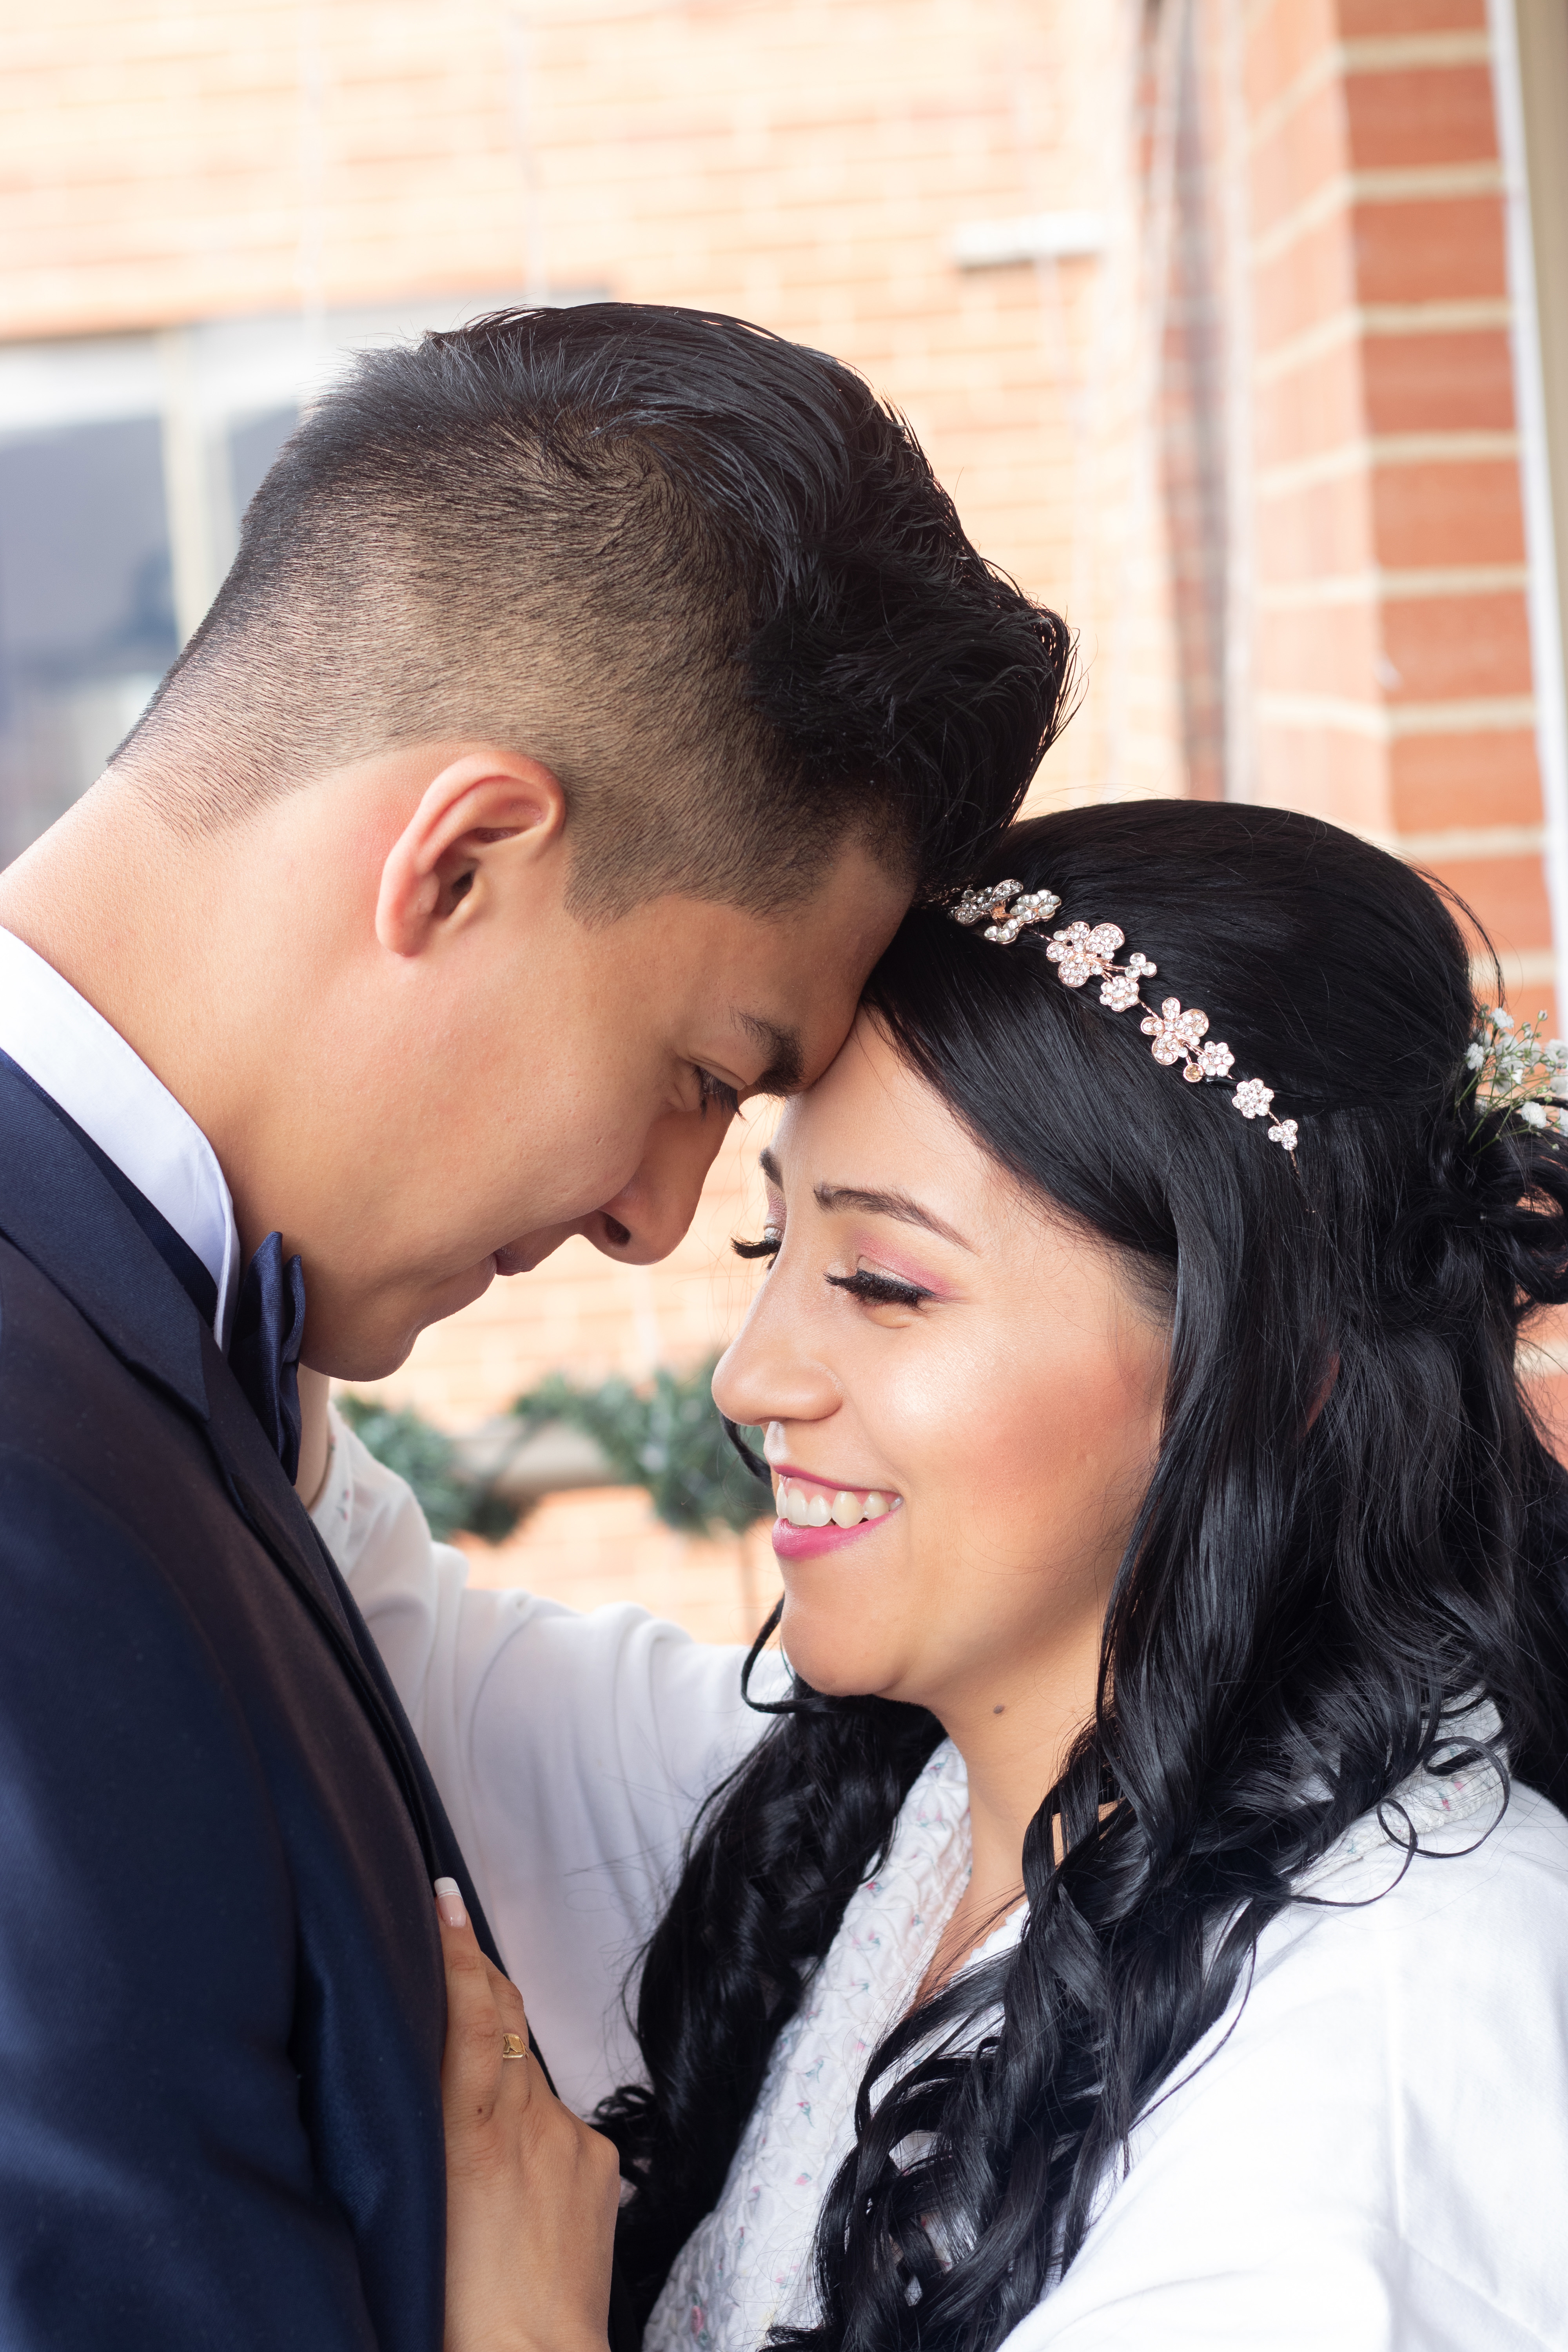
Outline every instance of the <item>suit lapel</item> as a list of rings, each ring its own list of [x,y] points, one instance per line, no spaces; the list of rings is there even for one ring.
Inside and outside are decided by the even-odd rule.
[[[19,1073],[0,1066],[0,1229],[59,1289],[121,1360],[154,1381],[199,1420],[207,1417],[200,1318],[183,1287],[116,1192],[67,1127]]]
[[[209,1328],[201,1331],[206,1432],[234,1502],[315,1612],[326,1616],[344,1639],[353,1639],[342,1596],[310,1519],[239,1384]]]
[[[412,1820],[430,1875],[451,1874],[463,1889],[483,1949],[500,1965],[497,1950],[423,1756],[363,1622],[221,1351],[184,1286],[80,1141],[20,1073],[0,1065],[0,1231],[51,1281],[121,1361],[170,1396],[205,1430],[229,1497],[271,1561],[314,1619],[374,1732]]]
[[[207,1433],[231,1498],[268,1553],[315,1619],[372,1725],[416,1832],[430,1878],[447,1875],[458,1881],[481,1948],[498,1967],[504,1966],[417,1739],[357,1605],[302,1505],[209,1330],[203,1333],[205,1382],[209,1403]]]
[[[319,1625],[375,1732],[413,1821],[430,1875],[458,1874],[447,1854],[454,1845],[413,1733],[389,1685],[363,1621],[233,1375],[208,1332],[204,1351],[209,1409],[206,1431],[232,1501]]]

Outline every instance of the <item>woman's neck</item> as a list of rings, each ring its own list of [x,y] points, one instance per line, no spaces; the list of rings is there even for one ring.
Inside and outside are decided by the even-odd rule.
[[[967,1772],[972,1872],[919,1990],[922,2000],[939,1990],[1024,1897],[1023,1848],[1027,1827],[1062,1771],[1072,1746],[1093,1714],[1101,1628],[1096,1619],[1069,1642],[1057,1641],[1047,1657],[1028,1659],[1005,1677],[1008,1689],[934,1710],[963,1759]]]

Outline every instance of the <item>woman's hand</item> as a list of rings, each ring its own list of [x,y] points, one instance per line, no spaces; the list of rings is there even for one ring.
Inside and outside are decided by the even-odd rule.
[[[442,2077],[447,2179],[446,2352],[605,2352],[612,2248],[618,2201],[618,2164],[613,2146],[561,2105],[528,2049],[528,2029],[521,1996],[480,1951],[455,1882],[443,1878],[436,1887],[447,1978],[447,2031]],[[524,2055],[506,2057],[507,2038],[515,2036]]]

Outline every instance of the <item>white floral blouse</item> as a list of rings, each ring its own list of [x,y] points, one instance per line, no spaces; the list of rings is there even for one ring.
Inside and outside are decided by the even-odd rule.
[[[852,1895],[830,1954],[817,1972],[802,2007],[781,2035],[719,2203],[687,2243],[653,2312],[644,2341],[646,2352],[696,2347],[702,2352],[753,2352],[773,2323],[809,2321],[816,2308],[810,2276],[812,2239],[822,2198],[853,2142],[853,2105],[870,2055],[886,2032],[908,2011],[970,1875],[970,1834],[965,1766],[950,1741],[932,1754],[907,1797],[884,1865]],[[1016,1940],[1025,1915],[1021,1906],[973,1956],[972,1967]]]

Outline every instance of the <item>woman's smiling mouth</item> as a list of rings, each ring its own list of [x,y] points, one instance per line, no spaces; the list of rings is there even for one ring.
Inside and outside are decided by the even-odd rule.
[[[775,1472],[776,1518],[773,1533],[773,1549],[780,1558],[794,1559],[817,1555],[864,1535],[900,1507],[901,1496],[883,1490],[836,1486],[830,1482],[792,1470]]]

